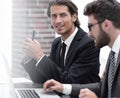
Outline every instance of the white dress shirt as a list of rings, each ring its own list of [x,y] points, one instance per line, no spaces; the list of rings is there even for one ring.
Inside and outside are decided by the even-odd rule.
[[[115,41],[113,45],[111,50],[115,52],[115,64],[116,66],[118,56],[120,49],[120,34]]]

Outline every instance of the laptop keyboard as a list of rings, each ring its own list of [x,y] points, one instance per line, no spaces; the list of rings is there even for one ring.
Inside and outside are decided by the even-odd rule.
[[[18,90],[18,92],[22,98],[40,98],[40,96],[34,91],[36,90]]]

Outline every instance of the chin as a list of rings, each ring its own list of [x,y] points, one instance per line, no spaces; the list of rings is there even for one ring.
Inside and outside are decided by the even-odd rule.
[[[62,31],[57,31],[58,34],[63,35],[65,33]]]

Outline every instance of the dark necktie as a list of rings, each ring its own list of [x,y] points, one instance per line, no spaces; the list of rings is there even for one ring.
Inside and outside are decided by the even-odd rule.
[[[63,42],[61,46],[61,47],[60,60],[60,64],[63,71],[64,69],[64,59],[66,48],[66,44]]]
[[[111,90],[114,76],[115,62],[115,57],[114,56],[115,52],[111,51],[110,54],[110,61],[109,65],[108,78],[108,98],[111,98]]]

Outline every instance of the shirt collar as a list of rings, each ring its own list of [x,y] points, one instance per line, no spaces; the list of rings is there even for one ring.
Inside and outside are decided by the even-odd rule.
[[[67,46],[68,47],[69,47],[76,34],[78,30],[77,26],[74,31],[64,42]],[[62,41],[63,43],[63,40]]]
[[[112,51],[114,51],[117,55],[119,53],[120,47],[120,34],[115,41],[112,47]]]

